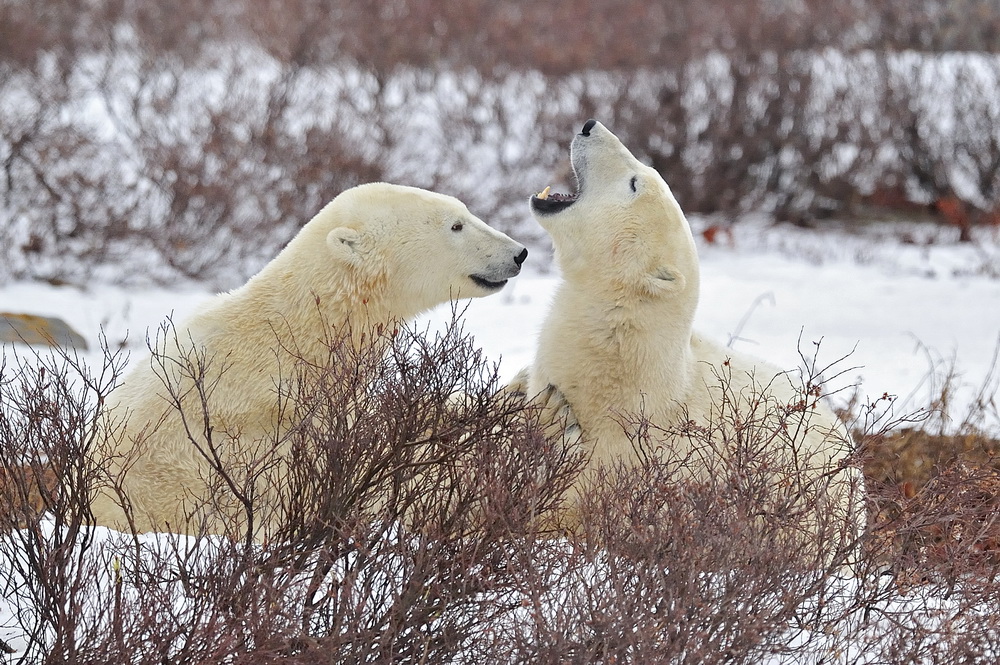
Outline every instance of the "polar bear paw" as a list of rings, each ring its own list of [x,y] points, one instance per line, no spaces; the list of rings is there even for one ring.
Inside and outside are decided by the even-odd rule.
[[[503,392],[512,395],[519,397],[526,400],[529,382],[530,372],[530,367],[525,367],[503,388]]]
[[[582,429],[571,406],[563,393],[555,385],[550,384],[538,394],[530,397],[528,391],[530,372],[530,367],[525,367],[503,389],[504,393],[523,399],[526,406],[539,410],[539,422],[547,438],[552,438],[561,435],[565,443],[572,445],[578,445],[582,437]]]
[[[548,437],[553,437],[561,434],[564,443],[575,446],[580,444],[582,437],[582,429],[573,409],[562,392],[557,386],[549,384],[544,390],[532,399],[532,404],[541,409],[540,420]]]

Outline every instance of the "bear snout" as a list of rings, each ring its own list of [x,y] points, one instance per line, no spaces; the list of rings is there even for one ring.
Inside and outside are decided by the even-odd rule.
[[[528,251],[527,248],[522,247],[521,251],[514,258],[515,263],[519,268],[523,264],[526,259],[528,255]]]
[[[590,136],[590,131],[598,122],[594,119],[589,119],[584,125],[580,134],[583,136]]]

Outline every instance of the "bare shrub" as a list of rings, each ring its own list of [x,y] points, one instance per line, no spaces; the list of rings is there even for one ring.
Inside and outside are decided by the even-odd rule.
[[[995,572],[995,472],[965,459],[912,491],[898,490],[902,475],[885,484],[868,463],[869,525],[866,535],[803,491],[794,456],[768,454],[770,440],[797,426],[803,411],[763,402],[760,413],[721,408],[719,428],[681,426],[667,431],[635,422],[636,446],[648,453],[639,467],[612,466],[590,476],[581,497],[579,528],[552,532],[551,514],[561,512],[583,460],[574,443],[541,429],[541,414],[500,388],[495,371],[455,326],[436,335],[386,330],[384,353],[359,352],[331,342],[327,359],[302,364],[282,392],[292,424],[281,439],[280,457],[218,456],[216,491],[203,510],[242,509],[225,536],[116,533],[89,527],[88,498],[108,480],[97,461],[114,430],[99,428],[101,404],[121,368],[116,359],[97,377],[69,360],[5,366],[0,374],[4,491],[1,495],[4,640],[15,662],[421,662],[851,662],[980,662],[997,652],[992,609],[1000,599]],[[880,401],[862,408],[866,450],[911,450],[892,444]],[[670,437],[686,437],[715,461],[708,474],[691,476],[688,459],[669,455]],[[266,542],[246,535],[278,514]],[[928,450],[945,444],[928,435]]]
[[[869,573],[862,580],[864,592],[856,602],[867,622],[854,635],[856,650],[864,649],[875,662],[991,662],[1000,647],[990,609],[998,601],[996,501],[996,435],[990,424],[996,422],[996,406],[989,397],[995,390],[995,373],[990,371],[978,396],[961,419],[952,420],[952,400],[957,378],[952,371],[930,379],[939,391],[928,407],[912,415],[876,426],[869,420],[867,430],[859,439],[869,497],[870,533],[865,545]],[[870,414],[892,398],[884,394],[880,406],[868,405]]]
[[[538,438],[537,424],[518,397],[499,390],[497,368],[486,361],[455,324],[430,339],[404,327],[394,331],[387,358],[376,351],[359,352],[340,344],[333,346],[327,363],[304,367],[293,389],[294,425],[290,434],[289,492],[283,497],[287,513],[279,540],[298,541],[336,525],[337,516],[352,515],[367,520],[403,521],[409,530],[426,533],[445,528],[465,533],[526,532],[537,527],[538,518],[559,501],[567,480],[565,465],[579,455],[564,449],[549,450]],[[326,504],[325,512],[313,515],[311,511]]]
[[[804,225],[834,215],[855,215],[877,190],[895,190],[971,238],[977,226],[996,224],[998,141],[992,100],[999,81],[989,38],[1000,18],[992,4],[972,0],[948,7],[890,2],[874,7],[855,2],[683,1],[664,6],[621,0],[585,7],[567,0],[530,8],[518,3],[451,0],[443,4],[245,0],[173,3],[169,10],[134,1],[72,1],[44,7],[21,2],[0,5],[0,202],[3,276],[79,282],[96,276],[118,281],[201,279],[225,286],[251,273],[325,201],[352,184],[382,179],[440,190],[461,198],[503,230],[543,243],[524,211],[523,198],[566,172],[559,148],[564,131],[589,116],[599,117],[663,173],[688,211],[728,216],[758,209]]]
[[[123,364],[123,357],[106,349],[105,365],[93,374],[78,357],[65,354],[14,359],[5,355],[0,371],[0,457],[4,490],[0,500],[0,567],[3,571],[4,602],[20,629],[20,648],[25,662],[85,662],[92,641],[101,639],[104,629],[96,614],[102,607],[99,588],[100,571],[88,551],[97,547],[89,508],[93,489],[101,483],[103,472],[94,462],[96,451],[105,446],[105,434],[100,426],[101,402],[115,386]]]
[[[951,369],[938,383],[937,397],[920,425],[869,434],[865,441],[864,466],[875,500],[874,506],[884,527],[872,544],[874,552],[893,561],[902,584],[917,584],[930,579],[953,587],[969,577],[992,576],[1000,554],[1000,533],[997,522],[997,496],[1000,489],[1000,443],[990,425],[998,423],[995,397],[998,365],[995,355],[991,368],[965,414],[951,414],[958,376]]]
[[[664,429],[644,419],[622,421],[631,433],[642,464],[635,467],[620,463],[593,471],[579,494],[578,523],[562,550],[538,557],[534,592],[527,595],[524,609],[498,639],[497,649],[510,656],[510,662],[757,662],[766,658],[808,654],[816,642],[802,635],[840,624],[845,615],[843,575],[864,569],[857,557],[863,533],[858,527],[864,516],[843,511],[845,505],[864,511],[861,481],[841,480],[853,500],[822,489],[827,479],[845,471],[834,464],[817,478],[816,462],[794,446],[797,431],[809,424],[808,410],[767,397],[766,386],[751,394],[735,394],[731,376],[719,375],[720,397],[713,422],[702,425],[688,422]],[[807,384],[803,397],[813,400],[823,382]]]
[[[323,112],[300,99],[317,81],[302,79],[311,62],[295,56],[278,63],[254,48],[220,3],[186,3],[163,12],[139,3],[72,3],[79,14],[65,32],[42,30],[33,44],[20,41],[26,52],[2,81],[6,96],[0,144],[3,206],[12,223],[4,229],[10,254],[6,267],[10,276],[77,282],[115,267],[127,275],[158,281],[179,276],[223,280],[235,261],[262,261],[338,191],[361,182],[383,179],[379,165],[357,151],[332,107]],[[11,20],[44,23],[25,5],[7,7]],[[300,55],[309,51],[308,43],[290,44]],[[50,50],[61,55],[53,68],[47,57]]]
[[[206,511],[244,510],[231,521],[227,536],[114,536],[89,527],[88,500],[105,480],[98,450],[69,444],[98,437],[100,429],[68,432],[47,428],[49,458],[64,492],[45,504],[44,519],[24,497],[34,490],[31,467],[18,463],[25,455],[10,455],[6,513],[17,515],[5,527],[15,529],[1,550],[4,568],[14,572],[4,595],[23,636],[18,649],[28,661],[121,662],[176,660],[255,662],[294,656],[303,662],[396,662],[399,658],[440,662],[464,653],[483,626],[510,609],[510,590],[519,577],[509,542],[539,531],[540,516],[555,508],[580,465],[579,456],[560,438],[548,439],[519,397],[499,390],[497,373],[454,325],[433,338],[409,330],[385,331],[388,352],[330,342],[328,363],[303,364],[284,396],[294,417],[278,459],[271,447],[262,455],[241,456],[203,442],[197,453],[213,457],[214,493],[202,508]],[[22,397],[67,377],[65,368],[26,375],[24,385],[5,384],[5,412],[30,414],[5,421],[4,444],[13,445],[34,421]],[[45,402],[52,423],[87,406],[85,427],[97,422],[105,386],[95,396],[64,392]],[[273,526],[266,543],[254,543],[258,523]],[[70,560],[64,571],[48,553],[54,549]],[[200,382],[195,391],[212,389]]]
[[[992,468],[972,468],[970,456],[959,466],[939,470],[917,493],[893,494],[871,464],[872,447],[893,439],[893,428],[933,423],[920,413],[893,418],[889,396],[859,409],[863,447],[856,462],[865,461],[868,526],[864,534],[816,501],[803,501],[796,459],[766,454],[766,443],[787,424],[792,430],[802,414],[768,407],[764,419],[719,407],[726,425],[737,435],[722,439],[723,429],[683,428],[667,433],[635,422],[638,444],[662,446],[639,468],[608,468],[583,491],[583,527],[558,551],[535,552],[532,582],[521,611],[500,625],[495,651],[509,662],[766,662],[799,663],[852,662],[992,662],[998,649],[993,609],[1000,590],[996,577],[996,474]],[[694,479],[684,470],[693,460],[662,455],[672,435],[694,439],[698,463],[717,458],[721,442],[734,452]],[[995,439],[967,434],[964,439],[972,458],[996,446]],[[923,436],[933,449],[944,442],[924,432]],[[886,468],[893,468],[894,457],[879,455]]]
[[[929,204],[941,221],[957,227],[959,241],[973,242],[972,228],[996,223],[997,167],[1000,163],[1000,135],[996,132],[997,110],[985,100],[984,89],[995,89],[1000,82],[1000,60],[993,54],[946,54],[933,57],[919,53],[889,54],[880,55],[878,69],[884,72],[883,99],[880,104],[885,110],[886,134],[882,144],[895,158],[893,166],[885,171],[883,177],[904,187],[910,200]]]

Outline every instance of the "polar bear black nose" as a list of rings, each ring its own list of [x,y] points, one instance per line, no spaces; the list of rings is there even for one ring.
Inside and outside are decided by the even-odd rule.
[[[584,136],[589,136],[591,130],[598,122],[594,119],[589,119],[585,124],[580,134]]]
[[[528,254],[528,250],[526,248],[522,248],[522,251],[514,257],[515,263],[519,266],[521,266],[525,260]]]

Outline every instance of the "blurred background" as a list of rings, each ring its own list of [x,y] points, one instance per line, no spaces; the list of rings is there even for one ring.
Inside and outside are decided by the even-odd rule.
[[[0,0],[0,280],[45,280],[58,285],[98,279],[125,285],[195,280],[223,288],[235,286],[262,266],[326,201],[353,184],[377,180],[427,187],[460,197],[478,216],[532,246],[545,248],[546,239],[527,213],[526,197],[548,185],[572,189],[567,146],[584,119],[597,117],[666,178],[684,208],[713,228],[730,226],[750,214],[807,227],[904,219],[943,224],[963,242],[998,224],[997,189],[1000,184],[1000,4],[993,0],[725,0],[512,2],[499,0],[391,0],[387,2],[298,0]]]

